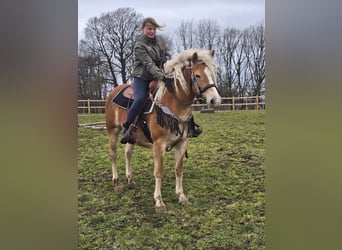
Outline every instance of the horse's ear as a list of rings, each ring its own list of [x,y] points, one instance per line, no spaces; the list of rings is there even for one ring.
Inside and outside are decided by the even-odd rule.
[[[191,59],[193,63],[197,62],[198,58],[198,55],[196,51],[192,56],[192,59]]]
[[[214,57],[215,51],[216,50],[212,50],[208,53],[213,57]]]

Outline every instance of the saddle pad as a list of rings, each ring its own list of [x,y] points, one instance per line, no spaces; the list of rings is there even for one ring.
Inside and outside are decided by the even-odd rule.
[[[132,87],[128,86],[119,91],[113,98],[112,101],[114,103],[120,107],[124,109],[128,109],[130,108],[132,104],[134,99],[133,97],[133,93],[131,93],[131,92]],[[144,111],[144,114],[148,114],[152,112],[154,104],[150,99],[146,99],[143,111]],[[130,92],[129,95],[131,98],[126,97],[128,93],[124,94],[125,90]],[[129,89],[127,88],[131,88],[131,89]]]

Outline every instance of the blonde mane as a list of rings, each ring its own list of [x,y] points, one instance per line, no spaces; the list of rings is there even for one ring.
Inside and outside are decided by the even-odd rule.
[[[182,71],[182,68],[190,63],[192,55],[196,52],[198,56],[198,60],[205,63],[209,69],[213,78],[215,84],[216,82],[216,71],[215,66],[214,59],[212,55],[212,51],[203,49],[189,49],[182,52],[178,55],[176,59],[168,60],[164,65],[164,71],[166,76],[171,77],[175,79],[175,81],[179,80],[180,85],[186,93],[189,93],[189,89],[186,81],[184,78]],[[160,101],[165,93],[166,89],[165,83],[159,80],[159,89],[156,95],[156,101]],[[176,92],[179,91],[176,84],[174,84]]]

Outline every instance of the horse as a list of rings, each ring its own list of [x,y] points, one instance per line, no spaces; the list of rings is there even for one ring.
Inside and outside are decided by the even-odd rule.
[[[132,174],[131,160],[134,146],[137,145],[152,149],[153,155],[155,186],[153,198],[155,202],[155,213],[161,213],[167,211],[165,204],[162,199],[161,188],[163,173],[163,162],[164,154],[174,148],[175,150],[175,177],[176,181],[175,192],[181,205],[190,204],[183,190],[183,160],[187,153],[189,139],[187,135],[189,122],[192,117],[192,110],[191,106],[196,96],[200,96],[205,99],[208,105],[213,104],[217,107],[221,102],[221,97],[218,92],[216,86],[216,70],[214,62],[214,50],[196,49],[189,49],[180,53],[176,59],[168,60],[164,65],[164,72],[167,77],[173,78],[171,86],[166,85],[165,82],[159,80],[157,86],[157,90],[152,100],[152,110],[149,114],[144,114],[143,118],[150,132],[150,141],[146,136],[141,127],[137,128],[137,140],[136,144],[131,144],[127,143],[125,146],[126,174],[128,189],[136,188],[136,183],[133,179]],[[119,135],[127,116],[127,108],[120,107],[113,102],[113,98],[121,91],[129,85],[128,83],[119,85],[112,90],[106,99],[105,110],[105,122],[108,136],[109,146],[109,156],[112,166],[112,179],[115,193],[119,194],[122,193],[124,188],[119,179],[116,162],[117,158],[116,148]]]

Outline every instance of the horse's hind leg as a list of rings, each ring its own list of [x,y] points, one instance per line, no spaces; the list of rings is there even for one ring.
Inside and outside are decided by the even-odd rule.
[[[176,194],[179,199],[179,204],[184,205],[189,204],[188,200],[184,193],[183,188],[183,163],[184,155],[186,151],[188,145],[188,141],[186,141],[182,143],[177,144],[175,148],[175,167],[176,187]]]
[[[136,188],[136,184],[132,177],[131,156],[132,157],[134,146],[134,144],[126,144],[125,148],[125,152],[126,168],[126,175],[128,187],[129,189],[133,189]]]
[[[115,193],[119,194],[123,192],[123,187],[119,180],[118,172],[116,163],[117,157],[117,145],[118,135],[120,131],[120,128],[114,128],[108,131],[109,147],[109,156],[112,166],[112,179]]]

